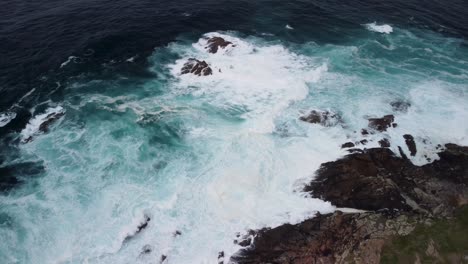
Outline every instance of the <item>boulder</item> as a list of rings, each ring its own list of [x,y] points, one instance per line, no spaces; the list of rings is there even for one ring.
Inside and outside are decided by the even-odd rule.
[[[218,49],[221,48],[225,49],[228,45],[232,45],[232,42],[227,41],[224,39],[220,37],[212,37],[207,40],[207,47],[204,47],[211,53],[217,53]]]
[[[355,144],[351,142],[347,142],[343,144],[342,144],[341,148],[351,148],[355,146]]]
[[[406,134],[402,136],[405,140],[405,142],[410,152],[411,157],[412,156],[415,156],[417,152],[416,144],[412,135]]]
[[[190,58],[184,65],[181,70],[181,74],[186,74],[191,73],[198,76],[205,76],[210,75],[212,74],[212,70],[206,62],[207,61],[201,61],[194,58]]]
[[[342,123],[342,120],[339,114],[329,111],[312,110],[308,115],[298,118],[302,121],[314,124],[319,124],[326,127],[330,127]]]
[[[383,132],[387,130],[387,128],[392,127],[390,126],[396,127],[396,125],[398,124],[394,123],[394,116],[392,115],[385,115],[384,117],[380,118],[369,118],[368,121],[369,121],[368,126],[371,128],[380,132]]]
[[[387,148],[391,146],[390,141],[388,139],[384,138],[385,139],[380,139],[382,140],[378,141],[379,145],[383,148]]]

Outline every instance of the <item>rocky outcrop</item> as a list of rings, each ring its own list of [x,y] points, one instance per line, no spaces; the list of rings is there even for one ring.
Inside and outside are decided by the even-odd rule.
[[[212,73],[212,69],[211,69],[206,61],[201,61],[194,58],[190,58],[184,65],[181,70],[181,74],[188,74],[190,73],[199,76],[204,76],[211,75]]]
[[[343,144],[342,144],[341,148],[351,148],[355,146],[356,145],[352,142],[347,142]]]
[[[417,152],[416,144],[412,135],[406,134],[402,136],[403,137],[407,146],[411,156],[415,156]]]
[[[22,134],[23,138],[21,139],[21,143],[26,143],[30,142],[39,134],[45,133],[49,132],[49,128],[52,124],[56,122],[65,115],[63,108],[59,107],[53,109],[49,109],[49,113],[42,114],[35,117],[27,124],[25,129],[23,129]]]
[[[336,161],[323,164],[316,174],[316,179],[303,189],[313,196],[330,201],[338,207],[351,207],[368,211],[346,214],[338,211],[332,214],[320,215],[295,225],[285,224],[275,228],[252,231],[237,242],[245,247],[231,258],[232,262],[243,263],[380,263],[385,252],[385,259],[402,259],[391,254],[404,254],[402,250],[392,250],[392,242],[432,225],[435,220],[445,221],[450,226],[458,209],[468,204],[468,147],[462,147],[448,143],[443,151],[439,153],[439,160],[420,167],[413,165],[408,159],[399,157],[387,148],[378,148],[362,150]],[[434,259],[440,256],[437,248],[444,244],[447,238],[438,239],[436,234],[440,233],[440,227],[436,226],[427,239],[417,235],[416,241],[428,241],[420,256],[412,253],[411,258],[419,258]],[[468,222],[464,220],[465,226],[455,229],[454,235],[468,229]],[[461,246],[452,250],[468,250],[462,241]],[[464,257],[457,252],[454,256],[449,250],[448,256]]]
[[[329,111],[312,110],[308,115],[298,118],[302,121],[314,124],[319,124],[326,127],[330,127],[342,123],[342,120],[340,116],[336,113]]]
[[[338,207],[348,207],[366,210],[395,209],[408,212],[413,211],[438,215],[450,215],[454,208],[454,200],[462,201],[468,199],[468,190],[466,186],[468,182],[468,153],[467,148],[454,145],[447,145],[445,150],[439,154],[440,159],[432,163],[421,167],[413,165],[408,159],[398,157],[391,150],[384,148],[367,149],[360,153],[351,154],[339,160],[323,164],[317,173],[316,179],[303,189],[315,196],[331,202]]]
[[[57,113],[52,113],[47,116],[44,122],[40,124],[39,129],[39,131],[45,133],[49,131],[49,126],[55,122],[63,116],[64,116],[64,114],[63,112],[59,112]]]
[[[232,45],[232,42],[227,41],[224,39],[220,37],[212,37],[207,40],[207,45],[206,49],[211,53],[217,53],[218,49],[221,48],[223,49],[227,47],[228,45]]]
[[[415,228],[407,221],[411,218],[404,214],[397,216],[389,216],[382,213],[364,213],[346,214],[338,211],[332,214],[319,215],[296,225],[287,224],[271,229],[263,229],[256,232],[254,245],[243,249],[231,258],[233,262],[246,264],[277,263],[312,264],[353,263],[378,263],[380,259],[380,253],[385,242],[385,238],[394,235],[407,235]]]
[[[387,148],[391,146],[390,141],[387,139],[385,138],[378,141],[378,142],[380,146],[380,147],[385,148]]]
[[[397,125],[398,124],[394,123],[394,116],[392,115],[385,115],[384,117],[380,118],[370,118],[368,119],[369,123],[368,126],[373,129],[380,132],[386,131],[388,127],[396,127]]]

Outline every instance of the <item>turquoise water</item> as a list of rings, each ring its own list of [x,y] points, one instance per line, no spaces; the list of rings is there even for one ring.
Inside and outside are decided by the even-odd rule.
[[[233,242],[238,232],[290,222],[295,223],[320,212],[330,212],[336,209],[330,203],[308,197],[300,192],[303,183],[310,181],[320,164],[347,154],[340,147],[344,142],[362,140],[359,130],[367,126],[366,117],[378,117],[394,113],[399,127],[369,137],[369,147],[378,146],[378,140],[385,136],[391,141],[393,150],[397,153],[397,145],[404,146],[403,134],[412,133],[418,146],[418,154],[411,160],[418,165],[426,163],[426,156],[435,159],[435,145],[451,142],[468,146],[468,49],[465,42],[427,31],[402,29],[388,26],[383,29],[364,25],[349,42],[338,45],[310,42],[301,43],[291,42],[265,31],[249,36],[235,32],[210,32],[205,36],[221,36],[237,45],[213,54],[206,53],[202,36],[184,36],[165,47],[156,48],[148,59],[153,77],[142,79],[119,76],[109,79],[78,78],[65,87],[63,103],[46,102],[51,110],[63,109],[65,116],[45,134],[38,133],[33,116],[28,130],[17,136],[35,135],[34,141],[20,145],[20,155],[7,162],[39,161],[45,166],[45,172],[8,193],[0,194],[0,258],[7,263],[153,263],[165,254],[167,263],[216,263],[218,252],[224,251],[227,258],[239,249]],[[299,117],[314,109],[335,111],[343,117],[345,126],[324,127],[299,121]],[[214,75],[202,77],[178,74],[183,64],[190,57],[208,61]],[[389,102],[402,99],[411,103],[408,112],[393,112]],[[145,217],[151,217],[146,229],[136,234]],[[284,34],[293,34],[295,29],[290,26]],[[151,253],[142,254],[143,248],[151,248]],[[62,67],[72,67],[72,61]]]

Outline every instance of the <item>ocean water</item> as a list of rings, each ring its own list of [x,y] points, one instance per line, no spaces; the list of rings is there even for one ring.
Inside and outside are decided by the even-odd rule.
[[[339,146],[345,142],[362,140],[361,129],[367,127],[367,118],[394,114],[397,127],[368,137],[367,147],[377,147],[379,139],[388,138],[394,153],[401,145],[414,164],[421,165],[436,159],[436,145],[449,142],[468,146],[468,84],[467,5],[462,1],[417,3],[397,1],[383,3],[375,1],[329,2],[305,1],[204,1],[197,3],[186,1],[74,1],[6,2],[1,15],[0,112],[0,263],[160,263],[163,255],[165,263],[218,263],[218,252],[224,252],[225,264],[240,247],[232,241],[251,230],[296,222],[337,209],[328,202],[310,197],[300,191],[305,182],[312,180],[321,163],[334,160],[348,153]],[[312,110],[327,110],[340,114],[344,124],[327,127],[303,122],[298,119]],[[205,60],[214,71],[210,76],[181,75],[180,70],[189,57]],[[213,54],[206,52],[206,37],[220,36],[234,44]],[[403,139],[403,134],[412,134],[419,149],[415,157],[410,156]],[[50,114],[58,117],[46,133],[40,130],[40,125]],[[389,103],[402,100],[411,104],[407,111],[395,111]]]

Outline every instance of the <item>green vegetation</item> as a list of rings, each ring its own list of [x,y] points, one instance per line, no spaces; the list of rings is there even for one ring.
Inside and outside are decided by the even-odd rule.
[[[453,219],[445,220],[437,220],[430,226],[423,224],[419,224],[413,232],[406,236],[396,237],[386,244],[382,252],[381,263],[468,263],[468,205],[460,208]]]

